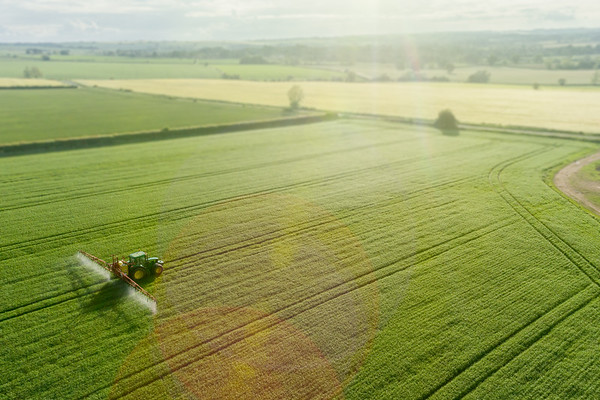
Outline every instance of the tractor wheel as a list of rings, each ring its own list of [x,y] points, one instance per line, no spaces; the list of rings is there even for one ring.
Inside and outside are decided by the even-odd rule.
[[[133,268],[133,270],[131,272],[131,278],[136,281],[143,279],[146,275],[146,271],[145,269],[141,267],[136,267],[138,268]]]
[[[153,271],[155,276],[157,277],[161,275],[163,271],[163,269],[162,265],[158,264],[154,266]]]

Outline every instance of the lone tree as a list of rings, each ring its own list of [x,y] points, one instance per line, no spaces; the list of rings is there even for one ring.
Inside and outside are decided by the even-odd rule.
[[[434,123],[434,127],[438,128],[444,132],[458,132],[459,128],[458,125],[458,121],[450,109],[446,109],[439,112],[437,120]]]
[[[40,68],[33,66],[35,67],[28,68],[30,67],[26,67],[23,72],[24,77],[27,78],[42,78],[43,76],[42,72],[38,69]]]
[[[297,85],[294,85],[288,92],[288,96],[290,104],[290,108],[295,109],[299,108],[300,104],[304,97],[304,93],[301,87]]]
[[[591,82],[593,85],[597,85],[600,84],[600,70],[596,70],[592,77]]]
[[[491,74],[487,71],[485,70],[480,70],[468,76],[468,82],[471,83],[488,83],[490,79]]]

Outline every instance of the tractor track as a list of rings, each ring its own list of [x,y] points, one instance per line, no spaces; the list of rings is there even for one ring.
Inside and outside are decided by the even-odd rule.
[[[231,196],[193,205],[173,208],[167,211],[150,213],[142,216],[134,217],[108,223],[99,224],[89,228],[83,228],[67,232],[60,233],[23,241],[10,243],[0,246],[0,251],[8,252],[36,245],[42,243],[47,244],[56,241],[71,239],[76,238],[89,233],[101,233],[107,231],[114,232],[121,226],[129,226],[135,223],[150,221],[158,217],[164,218],[168,215],[199,210],[218,205],[226,204],[243,199],[263,195],[277,193],[291,189],[311,187],[329,183],[340,179],[354,177],[367,172],[395,166],[400,166],[409,164],[415,161],[420,161],[419,156],[411,159],[393,162],[344,172],[335,174],[321,178],[303,181],[295,183],[257,191],[239,195]],[[458,149],[443,154],[443,156],[465,151],[465,149]],[[486,143],[467,147],[469,148],[486,147]]]
[[[499,365],[495,365],[492,369],[482,376],[480,376],[458,394],[451,398],[458,399],[463,397],[474,390],[477,386],[511,361],[527,350],[544,336],[566,319],[584,308],[594,300],[600,296],[597,286],[591,283],[589,285],[565,299],[554,304],[551,308],[504,337],[496,343],[490,346],[474,356],[453,375],[419,398],[421,400],[435,396],[443,389],[453,382],[464,373],[481,361],[489,355],[514,339],[521,333],[546,318],[551,318],[547,316],[562,307],[566,307],[560,314],[551,324],[530,337],[526,338],[525,343],[521,346],[516,354],[510,354],[509,360]],[[573,307],[567,307],[573,300],[575,303]],[[578,299],[578,297],[583,297],[583,299]],[[588,294],[589,291],[593,292]]]
[[[272,240],[276,240],[285,236],[288,234],[293,235],[334,222],[340,223],[331,216],[325,216],[325,221],[320,221],[324,218],[316,218],[308,222],[308,226],[303,226],[297,229],[285,228],[269,232],[264,235],[259,236],[240,242],[217,247],[201,252],[170,260],[170,262],[178,261],[217,250],[217,252],[209,255],[202,259],[207,259],[245,248],[261,245]],[[102,283],[95,282],[88,285],[52,296],[47,297],[25,304],[1,311],[0,315],[4,315],[13,311],[21,309],[62,296],[85,289],[91,288]],[[408,196],[423,192],[428,192],[435,189],[436,187],[461,184],[476,179],[476,177],[467,177],[454,180],[449,183],[442,183],[426,188],[412,192]],[[372,208],[379,208],[379,205],[363,205],[347,213],[349,216],[356,214],[361,210]],[[65,301],[61,301],[56,303],[33,309],[21,314],[23,315],[57,305],[61,304]],[[403,198],[402,200],[382,206],[386,208],[410,199],[408,198]],[[14,318],[20,315],[16,315],[6,318],[0,318],[0,323],[6,320]],[[174,267],[180,270],[190,268],[184,266]],[[276,235],[279,233],[288,231],[286,235]],[[84,297],[86,294],[79,295],[72,298]],[[238,246],[225,250],[221,249],[232,246]],[[307,224],[300,224],[291,228],[293,228]],[[265,239],[260,238],[271,235],[271,236]]]
[[[410,265],[404,268],[396,269],[389,273],[383,276],[384,278],[409,269],[419,264],[430,260],[453,249],[464,245],[490,234],[503,229],[515,221],[511,221],[505,224],[498,222],[494,224],[481,227],[443,241],[425,249],[419,250],[401,258],[386,262],[382,266],[354,275],[352,280],[345,281],[340,283],[336,286],[354,282],[356,279],[380,272],[382,270],[404,261],[411,262],[415,262],[415,265]],[[466,240],[457,244],[453,247],[445,248],[447,243],[453,243],[466,236],[472,236]],[[444,249],[431,255],[427,254],[436,248],[444,246]],[[324,291],[311,295],[310,297],[326,292],[328,289]],[[223,289],[228,289],[233,286],[224,286]],[[423,254],[426,254],[423,259],[418,257]],[[227,315],[228,313],[222,314]]]
[[[509,359],[503,364],[496,366],[485,374],[475,380],[459,394],[454,397],[455,400],[463,397],[474,391],[478,386],[502,368],[507,365],[530,348],[564,321],[578,313],[599,297],[600,293],[596,293],[585,299],[580,304],[576,304],[574,308],[567,310],[548,326],[541,330],[526,341],[521,349],[514,354],[511,354]],[[553,311],[582,293],[589,287],[596,289],[595,285],[591,284],[585,289],[584,289],[549,311],[549,313]],[[504,340],[498,347],[507,342],[527,327],[525,327]],[[479,358],[482,359],[497,348],[490,350]],[[546,316],[546,313],[535,320],[534,323]]]
[[[210,260],[216,257],[228,254],[242,249],[257,248],[259,251],[250,255],[256,255],[264,253],[261,247],[269,243],[280,239],[284,239],[289,236],[302,234],[315,228],[325,226],[329,223],[335,223],[338,221],[327,221],[300,228],[294,231],[290,231],[284,235],[274,236],[268,237],[261,240],[243,244],[239,243],[236,247],[223,250],[195,259],[188,263],[175,264],[169,269],[179,273],[190,269],[194,270],[200,260],[204,261]],[[216,268],[210,269],[203,269],[201,273],[205,274],[219,269],[218,262]],[[184,257],[186,259],[208,253],[206,252],[201,252]],[[183,279],[176,278],[169,283],[176,283],[180,281],[186,281]],[[379,230],[375,228],[375,229],[367,231],[361,233],[377,232]],[[338,222],[338,226],[331,228],[333,229],[337,229],[344,226]],[[440,206],[443,206],[453,202],[447,202]]]
[[[489,177],[489,182],[494,189],[513,210],[545,240],[557,250],[572,264],[588,277],[594,288],[600,287],[600,277],[592,276],[599,272],[587,258],[579,253],[563,240],[552,230],[532,213],[513,195],[506,188],[502,182],[501,175],[504,170],[514,164],[542,154],[555,148],[557,146],[544,146],[544,147],[499,163],[490,170]],[[495,367],[479,378],[453,398],[461,398],[474,390],[484,381],[519,355],[527,350],[555,327],[572,315],[581,310],[600,295],[596,290],[596,293],[574,308],[565,313],[548,327],[535,334],[517,354],[511,356],[509,360]],[[587,290],[591,286],[587,287],[557,305],[531,322],[525,325],[503,339],[498,343],[476,356],[455,374],[420,398],[424,399],[433,396],[478,362],[526,329],[559,307]],[[588,272],[585,264],[593,270]],[[559,246],[554,242],[558,240]],[[536,226],[536,221],[540,226]],[[581,259],[577,260],[578,255]]]
[[[170,332],[170,334],[172,334],[175,332]],[[134,374],[138,373],[139,371],[138,372],[134,372]],[[422,260],[424,262],[428,260]],[[286,321],[282,321],[280,322],[284,322]],[[109,386],[105,387],[108,388],[108,387]],[[459,257],[461,256],[456,256]],[[196,347],[198,346],[193,346]],[[88,396],[90,395],[85,395]]]
[[[477,175],[471,176],[444,181],[419,189],[403,194],[402,199],[392,204],[398,204],[404,201],[416,198],[422,195],[436,190],[437,189],[446,187],[450,188],[458,185],[473,181],[481,177]],[[346,216],[346,212],[350,216],[355,214],[354,210],[362,210],[372,208],[381,207],[378,205],[375,206],[371,205],[367,205],[363,206],[359,206],[349,211],[344,211],[340,216]],[[171,218],[170,222],[186,219],[194,216],[192,215],[185,215],[175,218]],[[39,274],[29,279],[38,279],[40,276],[53,275],[57,273],[56,271],[51,271],[44,274]],[[11,281],[5,281],[4,284],[20,282],[28,279],[18,277]],[[104,236],[110,236],[120,234],[118,233],[111,232]],[[280,232],[278,231],[274,231],[267,234]],[[223,248],[221,246],[215,249]],[[206,251],[212,250],[211,248]],[[385,208],[388,205],[384,205]],[[173,260],[169,260],[170,263]]]
[[[96,283],[61,293],[61,294],[37,300],[33,302],[9,309],[3,310],[0,314],[3,316],[7,314],[14,313],[7,317],[0,317],[0,323],[35,312],[60,305],[69,301],[75,300],[93,294],[86,290],[97,286],[101,286],[107,282],[96,282]],[[13,313],[14,311],[25,309],[25,308],[29,308],[26,312]],[[47,302],[50,304],[39,305],[39,303],[44,303]],[[30,308],[36,304],[38,304],[38,307]],[[49,300],[54,300],[53,302],[49,302]],[[85,294],[80,292],[85,291]]]
[[[302,143],[312,143],[314,138],[322,135],[322,134],[312,137],[300,139],[290,134],[287,139],[292,139],[273,145],[272,141],[268,140],[238,147],[246,149],[253,147],[269,152],[273,150],[267,146],[269,146],[277,148],[282,145],[289,146],[295,146]],[[0,181],[0,185],[7,184],[15,184],[19,185],[24,182],[35,180],[47,180],[47,175],[37,175],[33,176],[29,174],[17,173],[2,175],[4,179]],[[53,169],[53,177],[59,177],[62,179],[72,170],[71,166],[67,168],[57,165]],[[365,134],[365,130],[356,129],[353,123],[343,123],[339,120],[333,123],[343,126],[348,129],[350,134]],[[107,182],[121,182],[123,178],[133,178],[147,176],[147,172],[143,171],[137,174],[121,177],[111,174],[112,179]],[[406,143],[420,138],[418,135],[413,136],[407,136],[403,139]],[[397,127],[389,127],[385,129],[372,129],[378,132],[387,131],[395,131]],[[198,153],[193,154],[194,157],[205,156],[206,152],[199,148]],[[87,188],[97,187],[92,182],[81,186]],[[159,160],[160,165],[169,165],[170,163],[163,160]],[[95,167],[88,170],[80,171],[85,173],[95,169]],[[127,164],[119,165],[127,170]],[[56,185],[47,186],[52,189],[56,189]],[[235,159],[224,160],[228,162],[234,161]],[[13,177],[13,179],[6,179],[7,176]],[[29,193],[25,189],[22,193]],[[382,142],[372,143],[376,145]],[[402,142],[400,140],[393,142]],[[321,124],[326,126],[326,123]]]
[[[167,357],[163,357],[162,361],[152,366],[157,366],[189,351],[223,338],[225,343],[212,347],[211,351],[194,358],[188,358],[182,363],[178,363],[177,367],[170,367],[169,372],[162,373],[159,377],[134,386],[129,386],[127,392],[118,394],[120,397],[128,395],[138,389],[151,383],[156,380],[207,357],[283,322],[321,305],[403,271],[416,265],[409,265],[383,272],[386,269],[404,261],[421,256],[419,263],[424,262],[482,237],[512,225],[513,221],[509,220],[504,220],[494,224],[481,227],[460,235],[453,239],[444,241],[421,251],[414,252],[408,255],[356,276],[350,280],[339,283],[324,290],[293,302],[273,311],[267,316],[254,319],[242,325],[227,330],[209,339]],[[276,320],[267,323],[266,325],[252,331],[247,335],[242,335],[227,342],[226,335],[235,336],[238,331],[243,330],[247,332],[249,326],[263,321],[268,318]],[[80,398],[86,398],[109,387],[104,386]],[[127,374],[120,379],[127,379],[144,370]],[[288,316],[282,317],[276,316],[286,311],[291,311]],[[352,287],[348,289],[342,287],[349,283],[353,283]],[[453,243],[461,238],[465,239],[460,243]],[[318,298],[324,295],[330,295],[323,299]],[[363,282],[357,282],[360,278],[365,278]],[[333,293],[329,293],[336,289],[341,289]],[[434,254],[426,254],[430,252]]]
[[[532,213],[513,195],[506,188],[502,182],[501,177],[502,172],[508,167],[516,163],[531,157],[539,155],[555,148],[555,146],[546,146],[543,148],[498,164],[490,170],[489,177],[490,184],[511,208],[549,243],[562,254],[594,283],[600,287],[600,271],[586,257],[579,253]]]
[[[392,145],[405,143],[418,140],[418,137],[411,137],[392,141],[375,143],[328,152],[308,154],[298,157],[270,162],[265,162],[247,166],[222,170],[217,170],[209,172],[184,176],[180,177],[149,182],[144,184],[134,185],[128,186],[136,189],[147,187],[158,186],[165,183],[171,183],[177,181],[186,181],[206,177],[210,177],[251,170],[303,161],[355,151]],[[80,195],[43,202],[39,202],[22,205],[16,205],[11,207],[5,208],[6,210],[17,209],[58,202],[62,202],[82,198],[93,197],[97,195],[119,193],[121,190],[105,190],[85,193]],[[112,181],[117,182],[121,182],[125,179],[132,180],[139,176],[147,176],[147,174],[138,175],[121,177],[115,180],[114,175]],[[90,188],[97,190],[99,186],[92,184],[87,184],[79,187]],[[47,195],[48,191],[44,188],[39,190]],[[61,192],[54,192],[53,195],[63,193]],[[41,176],[36,179],[44,179],[45,177]],[[29,190],[25,193],[32,193]],[[53,184],[51,188],[56,187]],[[108,184],[109,187],[114,185]]]
[[[310,160],[323,157],[374,148],[393,145],[415,140],[415,138],[410,140],[399,140],[369,145],[361,146],[340,151],[333,151],[314,154],[277,161],[261,163],[244,167],[233,168],[224,170],[189,175],[180,177],[168,178],[140,184],[133,184],[128,186],[128,190],[132,190],[147,189],[159,186],[199,179],[255,170]],[[63,202],[110,194],[121,193],[123,189],[105,189],[107,190],[96,191],[52,200],[35,202],[4,207],[3,210],[6,211],[28,208],[38,206]]]
[[[424,262],[456,247],[457,246],[447,245],[448,241],[444,241],[427,248],[419,251],[406,257],[406,259],[413,258],[430,251],[438,247],[444,246],[448,248],[419,260],[419,263]],[[485,231],[459,244],[462,245],[472,241],[510,225],[510,222],[489,231],[484,230],[491,228],[489,225],[482,227],[470,232],[464,233],[449,240],[452,242],[476,232],[477,231]],[[64,300],[55,304],[49,305],[33,310],[28,311],[25,315],[34,312],[47,308],[55,306],[74,300],[88,296],[94,295],[95,292],[88,292],[75,297]],[[383,266],[376,270],[371,270],[361,276],[364,276],[373,273],[404,260],[397,260]],[[370,284],[378,280],[368,282],[360,287],[353,288],[334,297],[336,298]],[[409,265],[408,267],[388,273],[382,278],[384,278],[412,267],[414,265]],[[228,332],[240,329],[253,322],[260,320],[259,318],[239,327],[232,328]],[[342,282],[335,286],[339,286],[354,282],[354,279],[348,281]],[[222,334],[210,339],[212,340],[228,333],[224,331]],[[324,293],[323,291],[309,296],[314,297]],[[101,282],[91,286],[106,284]],[[317,306],[328,301],[327,300],[316,305]],[[312,307],[302,311],[303,312],[312,309]],[[291,306],[291,305],[282,308],[282,310]],[[294,303],[301,302],[305,300],[300,300]],[[11,318],[17,317],[22,315],[17,315]]]
[[[213,255],[224,254],[228,252],[251,246],[253,244],[261,244],[268,241],[285,236],[276,234],[283,232],[289,231],[289,234],[295,234],[303,232],[312,228],[316,228],[325,224],[335,222],[342,223],[341,218],[351,218],[366,210],[373,209],[377,209],[384,210],[390,207],[394,207],[404,202],[408,201],[437,190],[441,187],[452,187],[476,180],[478,176],[473,176],[458,179],[429,186],[425,188],[406,193],[401,199],[383,204],[367,204],[358,206],[350,210],[346,210],[335,215],[326,215],[315,218],[296,225],[268,232],[264,234],[256,236],[250,239],[209,249],[175,258],[169,260],[169,262],[174,262],[179,261],[217,250],[221,250],[229,246],[240,245],[229,250],[221,251]],[[241,244],[266,237],[266,238],[255,243],[245,244]],[[442,204],[446,205],[454,201],[447,201]],[[440,205],[436,205],[429,208],[436,208]],[[324,219],[327,221],[321,222],[317,222]],[[268,235],[275,235],[277,236],[267,237]],[[417,209],[420,213],[424,210]]]

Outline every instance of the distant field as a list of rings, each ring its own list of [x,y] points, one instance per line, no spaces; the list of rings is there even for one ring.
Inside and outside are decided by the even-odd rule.
[[[433,83],[363,83],[304,82],[300,84],[305,93],[304,106],[325,110],[392,115],[414,118],[434,119],[440,110],[450,108],[461,122],[478,124],[483,123],[596,133],[600,132],[600,88],[544,88],[536,91],[529,87],[481,84]],[[89,85],[96,85],[111,88],[126,88],[141,92],[279,106],[288,105],[287,92],[292,84],[279,82],[266,83],[254,82],[239,82],[216,80],[146,80],[110,81],[84,81]]]
[[[176,78],[212,79],[221,78],[223,73],[237,75],[244,80],[286,80],[290,77],[302,80],[328,80],[334,77],[341,77],[346,76],[340,72],[322,69],[275,65],[244,65],[227,63],[221,64],[214,64],[197,60],[179,60],[172,62],[168,60],[148,62],[132,61],[123,61],[119,62],[109,61],[96,62],[58,61],[52,61],[9,59],[0,59],[0,77],[22,77],[25,68],[36,66],[40,69],[46,78],[62,80],[81,79],[131,79]]]
[[[339,72],[322,69],[281,65],[223,65],[215,66],[218,70],[231,75],[236,74],[245,80],[310,80],[330,80],[333,78],[342,78],[346,75]]]
[[[61,82],[53,80],[43,79],[31,79],[9,78],[0,78],[0,88],[5,88],[22,87],[26,88],[35,87],[62,87],[69,86]]]
[[[595,149],[593,145],[570,141],[466,131],[452,138],[429,128],[359,120],[343,120],[315,125],[0,159],[2,222],[0,226],[0,349],[0,391],[6,399],[290,398],[403,399],[443,398],[599,398],[600,365],[600,254],[598,250],[599,221],[551,189],[544,180],[547,169]],[[165,274],[144,286],[158,297],[158,314],[152,315],[128,296],[119,282],[105,282],[72,257],[79,248],[104,258],[143,249],[166,260]]]
[[[483,65],[481,66],[458,67],[449,75],[445,69],[431,69],[423,68],[418,72],[428,78],[439,77],[445,77],[454,82],[466,82],[470,75],[480,70],[485,70],[491,73],[490,83],[499,84],[515,84],[532,86],[536,82],[542,85],[548,85],[555,86],[559,85],[559,79],[564,78],[567,84],[582,85],[591,85],[591,80],[596,70],[555,70],[524,68],[489,66]],[[362,76],[372,79],[379,77],[384,74],[395,80],[409,73],[409,69],[400,70],[391,64],[370,64],[361,63],[351,66],[329,66],[328,68],[341,71],[348,69],[353,71]]]
[[[65,55],[55,54],[51,55],[51,61],[76,62],[89,62],[116,63],[135,64],[139,63],[146,64],[184,64],[197,63],[202,64],[206,63],[211,64],[239,64],[239,59],[205,59],[177,58],[155,57],[137,57],[115,56],[90,55],[86,54],[78,54]],[[12,58],[12,61],[20,60],[24,60],[28,62],[45,63],[41,59],[41,55],[21,55],[16,58]],[[0,61],[10,59],[5,57],[0,56]]]
[[[0,93],[0,119],[3,123],[0,133],[0,143],[7,143],[98,135],[191,126],[206,125],[275,118],[282,116],[282,112],[276,109],[260,107],[231,105],[181,99],[170,99],[163,97],[90,88],[78,89],[52,89],[5,90]]]

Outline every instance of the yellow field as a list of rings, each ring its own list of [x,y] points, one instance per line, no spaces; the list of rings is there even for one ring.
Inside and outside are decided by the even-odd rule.
[[[8,78],[0,78],[0,88],[5,87],[50,87],[48,86],[57,87],[68,86],[63,83],[59,81],[50,80],[44,79],[30,79]]]
[[[442,108],[451,108],[461,123],[485,123],[598,133],[600,129],[600,91],[588,88],[543,88],[535,91],[531,87],[486,84],[440,83],[367,83],[301,82],[305,95],[304,106],[333,111],[381,114],[417,118],[434,119]],[[124,80],[80,81],[84,84],[156,94],[278,106],[286,106],[288,102],[286,93],[293,84],[288,82],[265,82],[214,80]]]

